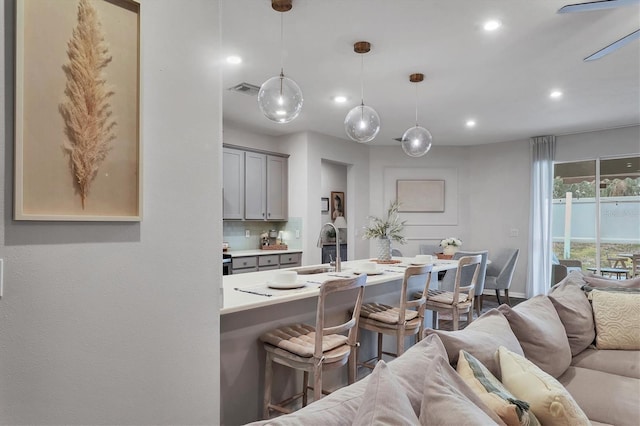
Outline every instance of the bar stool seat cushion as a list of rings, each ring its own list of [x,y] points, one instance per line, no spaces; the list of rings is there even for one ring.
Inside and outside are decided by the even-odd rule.
[[[315,327],[305,324],[296,324],[269,331],[260,337],[262,341],[271,345],[302,357],[312,357],[314,353],[315,337]],[[325,353],[346,344],[348,340],[347,336],[336,334],[323,336],[322,352]]]
[[[367,303],[362,306],[361,311],[361,317],[372,319],[381,322],[389,324],[397,324],[399,316],[399,308],[377,303]],[[405,321],[408,322],[418,317],[418,312],[416,311],[407,309],[405,312]]]
[[[434,302],[446,304],[453,304],[454,297],[454,293],[449,291],[434,289],[429,289],[428,294],[428,299],[430,302]],[[471,302],[468,297],[468,294],[464,293],[458,294],[458,304],[467,302]]]

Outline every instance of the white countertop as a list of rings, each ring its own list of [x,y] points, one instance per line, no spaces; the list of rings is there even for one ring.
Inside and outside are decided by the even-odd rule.
[[[342,262],[342,271],[338,273],[333,272],[308,275],[298,275],[299,282],[304,282],[304,286],[298,289],[284,290],[275,290],[267,287],[267,283],[272,277],[274,271],[267,271],[223,276],[223,306],[220,311],[220,315],[243,311],[266,306],[312,297],[317,297],[319,285],[324,281],[341,275],[351,277],[358,270],[358,266],[363,262],[367,262],[371,259],[359,260]],[[378,266],[382,274],[367,276],[367,286],[381,284],[391,281],[402,279],[405,269],[413,258],[394,258],[403,262],[396,264],[382,264]],[[434,264],[432,272],[437,272],[457,268],[458,260],[443,260],[437,259]],[[328,267],[328,264],[297,267],[287,269],[294,270]],[[234,253],[244,253],[236,256],[249,256],[252,254],[243,254],[254,251],[240,251]],[[247,293],[235,289],[241,289],[255,292],[260,294]],[[257,250],[262,255],[264,251]],[[285,251],[289,253],[298,251]]]
[[[224,252],[223,253],[231,255],[231,257],[245,257],[252,256],[269,255],[273,255],[297,253],[302,253],[301,249],[274,250],[273,250],[252,249],[254,250],[232,250]]]

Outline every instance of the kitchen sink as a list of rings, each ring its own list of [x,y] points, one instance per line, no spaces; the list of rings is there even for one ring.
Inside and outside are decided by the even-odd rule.
[[[308,267],[306,268],[294,269],[298,274],[299,275],[308,275],[319,274],[323,273],[334,272],[334,268],[332,267]]]

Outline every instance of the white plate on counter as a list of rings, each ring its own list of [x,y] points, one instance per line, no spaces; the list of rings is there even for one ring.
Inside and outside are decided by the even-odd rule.
[[[306,280],[302,280],[301,282],[300,280],[292,283],[281,283],[277,282],[269,281],[266,283],[269,288],[278,289],[294,289],[304,287],[306,284]]]

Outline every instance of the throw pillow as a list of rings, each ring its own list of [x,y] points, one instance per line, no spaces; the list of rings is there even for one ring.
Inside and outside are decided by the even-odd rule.
[[[640,277],[636,278],[623,280],[611,279],[605,278],[599,275],[591,274],[587,274],[584,278],[585,282],[591,287],[596,288],[619,287],[626,288],[640,288]]]
[[[640,294],[636,293],[613,292],[594,290],[590,292],[593,308],[596,332],[596,348],[601,349],[611,349],[634,350],[640,349]]]
[[[518,398],[528,402],[532,411],[542,424],[565,425],[589,425],[590,421],[566,389],[554,378],[543,371],[530,361],[523,357],[501,346],[498,351],[498,355],[502,372],[502,384]]]
[[[565,329],[571,351],[572,356],[576,356],[592,344],[595,338],[595,328],[592,308],[584,291],[577,286],[569,283],[561,283],[552,290],[549,297]]]
[[[487,425],[504,424],[496,414],[481,400],[448,363],[444,357],[437,357],[428,367],[425,372],[424,390],[419,420],[422,425]]]
[[[393,374],[385,362],[381,360],[376,365],[370,377],[364,393],[362,403],[359,408],[353,421],[352,425],[415,425],[420,423],[406,394],[403,389],[398,383]]]
[[[499,364],[495,358],[495,354],[499,346],[504,346],[517,353],[524,354],[519,342],[511,329],[507,320],[502,313],[495,309],[491,309],[462,330],[454,331],[448,331],[429,329],[425,329],[425,335],[437,334],[446,349],[451,366],[457,363],[460,349],[464,349],[483,363],[496,377],[500,378],[500,369]]]
[[[530,406],[527,402],[519,400],[513,395],[489,372],[487,368],[474,357],[462,349],[460,353],[457,366],[457,371],[462,378],[487,406],[509,426],[515,426],[526,425],[530,426],[539,425],[538,421],[530,410]]]
[[[553,377],[559,377],[571,364],[572,355],[565,329],[552,303],[547,296],[540,295],[530,299],[512,308],[507,305],[501,305],[498,309],[506,317],[513,332],[519,341],[524,353],[524,356]]]

